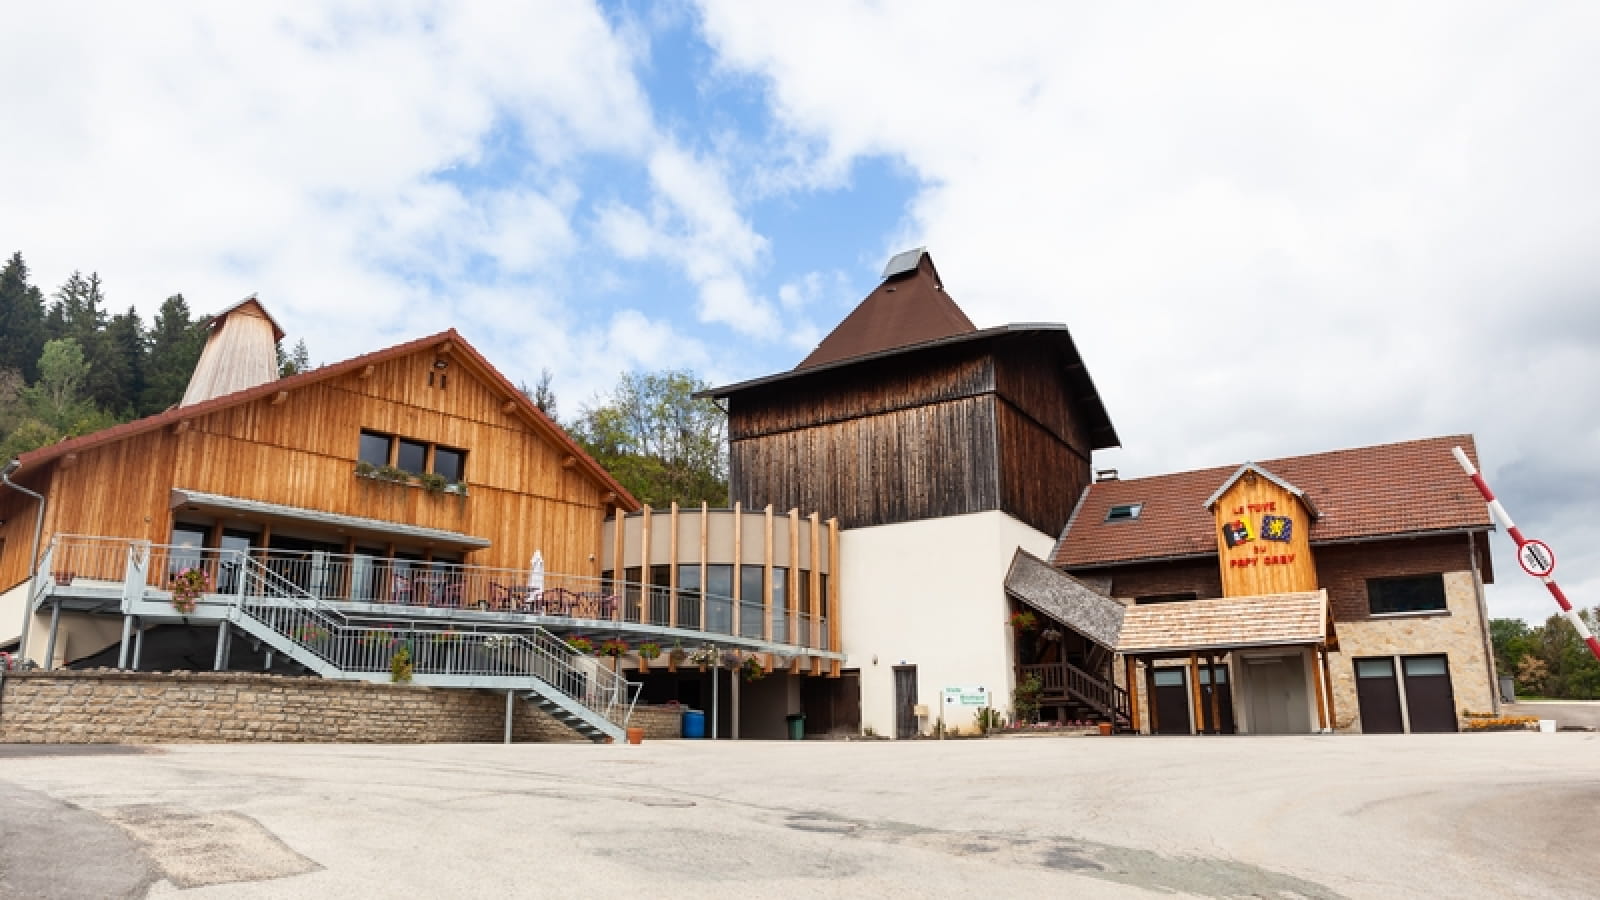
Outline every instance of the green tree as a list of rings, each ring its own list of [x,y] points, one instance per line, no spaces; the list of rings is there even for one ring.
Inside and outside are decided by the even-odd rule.
[[[162,411],[178,403],[182,398],[204,345],[206,335],[205,322],[195,322],[182,294],[175,294],[164,301],[153,321],[149,336],[149,349],[145,371],[145,385],[139,404],[138,415],[148,415]]]
[[[38,364],[40,375],[33,391],[42,410],[56,427],[61,428],[70,420],[78,402],[80,389],[89,369],[80,346],[72,338],[59,338],[47,342]]]
[[[1525,622],[1519,619],[1491,619],[1490,624],[1491,640],[1494,652],[1497,672],[1503,675],[1516,675],[1524,658],[1536,654],[1538,647],[1533,637],[1533,629]]]
[[[43,297],[39,289],[28,283],[28,270],[21,254],[17,251],[0,271],[0,369],[13,369],[20,373],[24,380],[30,382],[37,378],[37,362],[45,341]]]
[[[726,417],[710,398],[696,398],[692,395],[710,386],[685,370],[644,374],[624,373],[608,401],[584,408],[569,429],[577,440],[635,496],[650,505],[664,505],[672,501],[687,504],[709,503],[720,507],[728,502],[727,464],[725,447]]]
[[[530,388],[524,381],[518,385],[519,391],[525,396],[538,408],[553,420],[557,419],[557,399],[553,389],[553,372],[548,368],[542,368],[537,384]]]
[[[285,352],[280,345],[278,349],[278,356],[280,377],[285,377],[307,371],[312,368],[310,363],[308,349],[303,338],[295,344],[292,352]]]
[[[1543,626],[1535,630],[1540,651],[1539,655],[1546,668],[1545,691],[1551,696],[1567,699],[1600,699],[1600,661],[1595,658],[1570,622],[1564,615],[1557,614],[1550,617]],[[1600,607],[1595,610],[1580,610],[1579,614],[1592,632],[1600,629]]]
[[[115,390],[108,395],[91,395],[101,407],[113,413],[120,419],[132,418],[138,414],[139,400],[145,389],[148,340],[136,308],[130,307],[125,313],[112,316],[104,332],[104,340],[108,351],[107,358]]]

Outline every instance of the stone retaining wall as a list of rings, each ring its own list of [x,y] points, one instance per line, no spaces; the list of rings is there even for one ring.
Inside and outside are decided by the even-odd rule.
[[[7,672],[0,686],[0,743],[356,742],[360,743],[497,742],[503,740],[505,695],[495,692],[238,673],[159,673],[104,670],[77,671]],[[519,701],[512,712],[514,741],[571,742],[586,740],[528,703]],[[646,728],[646,739],[678,738],[681,712],[670,708],[637,708],[631,724]]]

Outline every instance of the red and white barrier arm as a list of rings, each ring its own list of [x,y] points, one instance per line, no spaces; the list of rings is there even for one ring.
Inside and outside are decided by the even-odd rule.
[[[1452,448],[1453,455],[1487,502],[1492,515],[1504,528],[1517,545],[1519,555],[1524,546],[1530,542],[1520,531],[1460,446]],[[1555,599],[1562,611],[1596,658],[1600,660],[1600,643],[1590,631],[1582,617],[1575,611],[1562,590],[1550,574],[1534,575],[1544,584]],[[1552,572],[1554,563],[1551,559],[1550,566]]]

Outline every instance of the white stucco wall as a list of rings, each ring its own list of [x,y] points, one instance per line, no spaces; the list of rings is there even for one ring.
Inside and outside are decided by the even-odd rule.
[[[862,725],[881,735],[894,736],[894,666],[904,664],[917,666],[918,703],[928,705],[931,720],[936,721],[944,687],[981,686],[990,691],[991,705],[1009,714],[1014,672],[1003,580],[1018,546],[1042,557],[1050,552],[1054,539],[1001,512],[995,511],[907,523],[845,530],[840,534],[841,626],[847,668],[860,669]],[[957,717],[947,717],[946,723],[968,731],[974,726],[970,707]],[[918,726],[925,732],[931,723],[925,720]]]

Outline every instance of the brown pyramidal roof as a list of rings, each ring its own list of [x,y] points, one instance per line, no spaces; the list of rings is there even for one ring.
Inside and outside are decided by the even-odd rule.
[[[899,274],[890,275],[826,336],[813,352],[795,367],[796,371],[874,353],[976,331],[972,322],[945,292],[930,255],[925,251],[918,251],[920,255],[914,268]]]
[[[1308,536],[1314,545],[1385,537],[1486,530],[1493,527],[1485,503],[1453,457],[1450,449],[1459,444],[1476,463],[1475,444],[1471,435],[1453,435],[1264,461],[1257,465],[1299,488],[1317,511]],[[1096,482],[1085,490],[1052,555],[1052,564],[1068,569],[1187,557],[1215,556],[1217,549],[1214,514],[1205,507],[1208,500],[1240,467],[1232,465],[1142,478]],[[1138,517],[1106,521],[1111,507],[1140,504]]]
[[[472,346],[453,328],[445,331],[186,406],[175,406],[163,412],[20,454],[19,475],[69,454],[98,447],[184,421],[357,372],[369,366],[428,349],[438,353],[451,353],[480,379],[496,387],[537,432],[574,457],[579,468],[617,497],[615,504],[626,511],[638,510],[640,502],[604,468]]]

